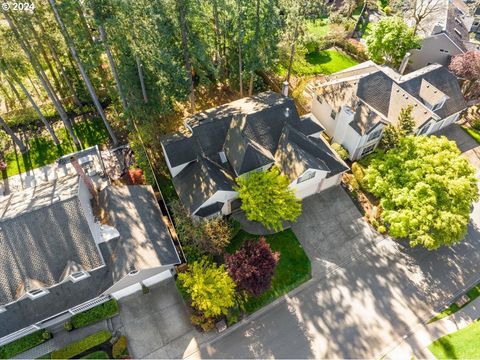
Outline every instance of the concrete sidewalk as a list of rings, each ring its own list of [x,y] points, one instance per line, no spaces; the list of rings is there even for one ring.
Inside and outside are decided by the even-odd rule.
[[[457,331],[469,325],[474,321],[480,318],[480,298],[477,298],[466,306],[452,315],[429,324],[422,324],[416,327],[411,334],[394,348],[386,354],[386,358],[393,359],[404,359],[413,357],[417,358],[432,359],[436,359],[428,348],[431,343],[439,338]]]

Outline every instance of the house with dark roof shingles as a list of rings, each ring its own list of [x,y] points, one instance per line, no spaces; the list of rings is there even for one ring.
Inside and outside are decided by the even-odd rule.
[[[320,122],[334,142],[341,144],[348,151],[350,160],[356,160],[372,152],[378,145],[383,134],[383,129],[390,124],[396,124],[401,110],[412,106],[412,116],[416,124],[416,135],[432,134],[456,121],[466,106],[457,77],[442,65],[431,65],[406,75],[401,75],[390,68],[368,61],[331,75],[328,80],[317,88],[312,99],[312,113]]]
[[[470,31],[475,31],[474,22],[474,17],[470,15],[468,6],[461,0],[438,0],[435,10],[424,19],[419,27],[418,32],[422,37],[420,49],[413,49],[410,56],[407,71],[415,71],[431,64],[440,64],[445,66],[449,65],[452,57],[456,55],[462,54],[470,50],[480,50],[480,44],[476,43],[470,41]]]
[[[302,199],[340,183],[341,174],[349,168],[338,157],[321,135],[323,128],[312,114],[299,117],[294,101],[277,93],[269,91],[253,96],[245,98],[199,113],[184,122],[190,134],[174,134],[164,137],[161,142],[166,161],[172,177],[174,186],[182,202],[194,217],[207,218],[221,214],[228,215],[239,207],[238,193],[234,190],[235,178],[246,175],[253,171],[264,171],[275,165],[291,180],[290,188],[294,189],[297,197]]]
[[[113,297],[117,299],[142,289],[142,284],[149,286],[171,277],[174,271],[174,265],[180,262],[178,255],[169,232],[162,219],[162,215],[151,186],[114,186],[103,180],[102,190],[87,186],[88,177],[80,171],[81,176],[73,173],[0,198],[0,346],[38,330],[66,320],[74,314],[84,311]],[[98,199],[93,202],[105,214],[100,221],[94,214],[91,199]]]

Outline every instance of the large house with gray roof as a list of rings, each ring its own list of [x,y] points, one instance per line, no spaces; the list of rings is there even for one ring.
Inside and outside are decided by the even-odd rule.
[[[466,106],[457,78],[446,67],[437,64],[426,67],[406,75],[401,75],[390,68],[368,61],[332,75],[316,89],[312,101],[312,114],[318,119],[333,142],[341,144],[348,152],[350,160],[356,160],[370,153],[378,146],[386,125],[396,123],[401,110],[409,106],[412,106],[412,115],[416,123],[416,134],[421,135],[432,134],[456,121]]]
[[[226,215],[239,208],[238,194],[234,189],[236,177],[244,176],[253,171],[263,171],[275,165],[291,180],[290,186],[299,198],[304,198],[340,183],[341,174],[348,168],[338,157],[321,135],[324,130],[312,114],[299,117],[293,99],[270,91],[238,100],[200,113],[186,120],[187,134],[176,133],[163,138],[161,142],[166,161],[173,179],[174,186],[182,202],[194,217],[205,218],[221,214]]]
[[[438,0],[434,9],[420,24],[418,30],[418,34],[422,37],[420,49],[413,49],[409,58],[408,71],[415,71],[431,64],[439,64],[448,66],[452,57],[456,55],[462,54],[470,50],[480,50],[480,44],[470,41],[470,32],[475,30],[474,24],[475,22],[474,17],[470,15],[468,6],[461,0]],[[418,6],[428,6],[420,2]]]
[[[143,284],[148,286],[172,276],[174,265],[181,262],[162,216],[151,186],[114,186],[106,182],[93,194],[86,174],[71,173],[0,198],[0,346],[34,331],[68,319],[72,315],[86,310],[113,297],[118,299],[141,289]]]

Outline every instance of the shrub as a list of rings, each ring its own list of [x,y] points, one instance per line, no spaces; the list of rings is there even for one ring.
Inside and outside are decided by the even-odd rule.
[[[335,150],[342,160],[344,160],[348,159],[349,155],[348,151],[341,145],[337,143],[333,143],[331,147]]]
[[[194,314],[190,316],[191,323],[195,326],[199,326],[203,331],[207,332],[211,330],[215,327],[215,322],[213,318],[209,317],[208,318],[203,315]]]
[[[46,340],[43,336],[44,331],[40,330],[28,335],[23,337],[0,347],[0,358],[5,359],[11,358],[16,355],[26,351],[36,346],[37,346],[46,341]]]
[[[69,321],[68,321],[64,323],[64,328],[66,331],[70,331],[73,330],[73,326],[71,322]]]
[[[355,179],[361,187],[365,175],[362,167],[358,162],[354,162],[351,167],[353,175]]]
[[[186,272],[178,274],[178,280],[180,285],[183,289],[191,298],[192,306],[200,312],[206,317],[213,317],[227,314],[229,308],[235,304],[235,284],[225,269],[225,265],[218,265],[208,261],[205,257],[203,259],[190,265]]]
[[[233,231],[232,227],[228,221],[222,218],[218,218],[205,221],[202,224],[203,235],[199,246],[207,252],[214,254],[221,254],[225,248],[229,244],[232,237]]]
[[[387,16],[391,15],[392,11],[392,8],[389,6],[385,6],[383,9],[383,10]]]
[[[471,126],[474,130],[479,131],[480,131],[480,119],[476,119],[472,122]]]
[[[120,336],[118,340],[113,344],[112,349],[112,354],[114,359],[118,359],[128,355],[127,338],[124,336]]]
[[[379,227],[378,225],[377,231],[382,234],[386,233],[387,230],[385,226],[384,225],[380,225]]]
[[[229,222],[222,218],[218,218],[195,222],[190,215],[185,207],[178,201],[174,201],[170,204],[176,227],[177,233],[184,247],[184,251],[189,253],[190,257],[186,254],[188,261],[196,260],[206,253],[215,254],[217,255],[222,253],[224,249],[229,243],[233,234],[233,228]]]
[[[108,301],[84,312],[75,315],[71,318],[71,322],[74,328],[79,328],[111,317],[118,314],[119,310],[118,303],[114,298]]]
[[[108,331],[104,330],[93,334],[79,341],[72,343],[61,349],[55,350],[51,355],[51,359],[69,359],[92,348],[97,346],[109,340],[113,335]]]
[[[50,339],[52,336],[51,332],[46,330],[45,329],[42,333],[42,337],[45,341]]]
[[[227,255],[225,261],[228,272],[237,285],[237,289],[246,291],[253,296],[258,296],[270,288],[273,275],[280,256],[278,252],[274,253],[263,236],[257,241],[253,240],[246,240],[241,249],[237,251],[232,255]]]

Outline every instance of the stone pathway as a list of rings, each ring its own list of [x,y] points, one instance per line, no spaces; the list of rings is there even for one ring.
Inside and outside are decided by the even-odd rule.
[[[102,321],[70,332],[63,330],[54,333],[52,339],[51,339],[40,345],[18,355],[13,359],[36,359],[53,351],[62,348],[71,343],[82,339],[92,334],[102,330],[111,330],[107,325],[107,320]]]

